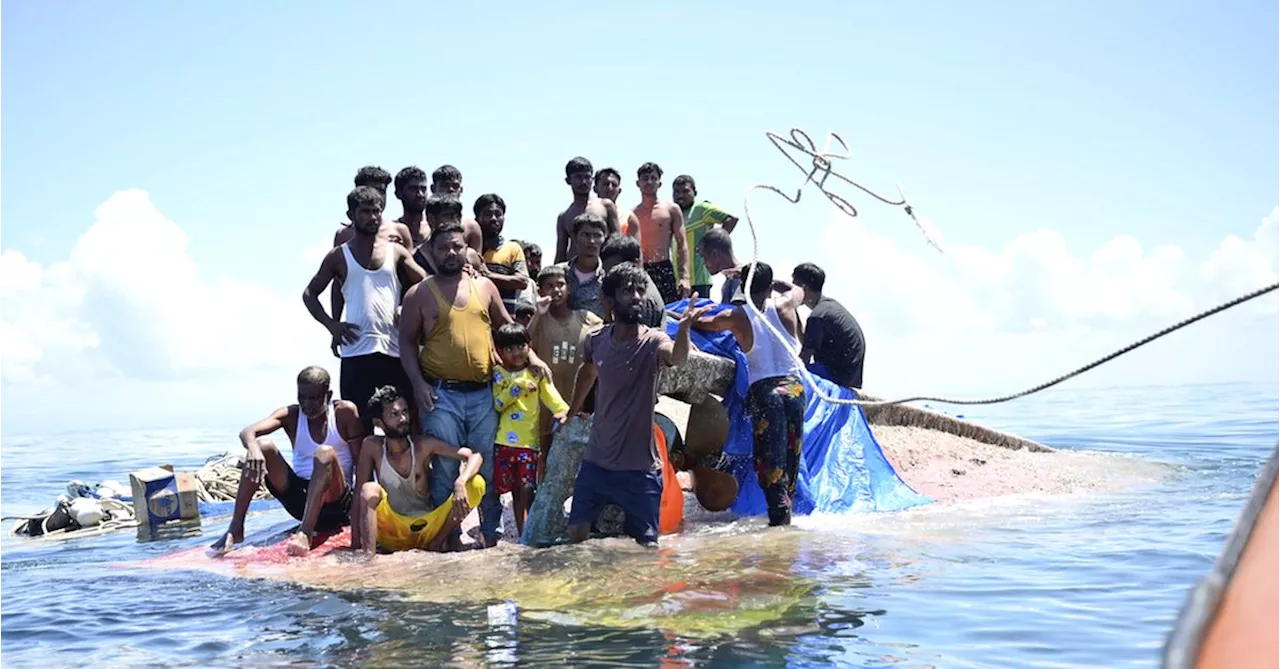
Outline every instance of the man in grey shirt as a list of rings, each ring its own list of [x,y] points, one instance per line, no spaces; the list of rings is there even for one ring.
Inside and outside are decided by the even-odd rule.
[[[661,464],[653,434],[658,365],[679,366],[685,363],[691,346],[689,334],[691,323],[703,315],[707,308],[689,308],[681,317],[674,343],[662,329],[646,327],[639,323],[646,284],[646,271],[636,263],[621,263],[610,270],[602,284],[602,291],[616,320],[588,336],[584,344],[583,359],[576,380],[570,414],[585,418],[581,411],[589,389],[598,379],[595,412],[587,447],[576,478],[568,524],[569,537],[575,542],[584,541],[605,504],[617,504],[625,514],[624,531],[642,545],[656,546],[660,527],[659,514],[663,483]]]

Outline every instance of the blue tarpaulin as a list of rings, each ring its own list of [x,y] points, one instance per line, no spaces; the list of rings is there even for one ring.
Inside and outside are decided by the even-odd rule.
[[[854,392],[807,373],[805,379],[807,402],[802,456],[793,501],[793,514],[893,511],[929,503],[930,499],[914,491],[895,472],[870,430],[860,406],[825,403],[812,389],[816,383],[827,396],[855,400]],[[735,359],[738,371],[731,392],[722,400],[731,424],[724,452],[739,486],[739,496],[731,508],[738,515],[763,515],[767,512],[764,496],[756,478],[752,454],[752,425],[746,406],[748,383],[746,358],[729,332],[708,333],[691,331],[691,341],[700,351]],[[712,314],[732,307],[701,298],[696,305],[716,305],[707,313]],[[688,299],[667,305],[668,311],[680,313],[687,308]],[[672,320],[667,323],[667,334],[674,336],[678,325]]]

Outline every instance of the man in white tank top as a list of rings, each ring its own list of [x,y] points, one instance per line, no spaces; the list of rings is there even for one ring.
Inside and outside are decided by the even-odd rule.
[[[352,548],[372,556],[378,548],[390,552],[414,549],[445,551],[451,533],[481,501],[486,491],[485,480],[479,474],[482,462],[481,455],[466,448],[456,448],[430,436],[409,436],[412,407],[393,385],[378,389],[370,400],[370,410],[375,413],[374,423],[386,436],[365,436],[356,468],[355,487],[357,492],[352,513]],[[434,510],[430,505],[428,484],[434,455],[464,462],[454,482],[453,494]]]
[[[336,531],[347,524],[352,496],[350,481],[354,460],[351,448],[364,435],[356,406],[348,401],[333,401],[329,374],[323,368],[313,366],[303,369],[297,378],[297,403],[280,408],[240,431],[240,440],[247,450],[232,518],[228,532],[212,547],[224,554],[243,540],[245,516],[254,496],[264,481],[268,490],[301,525],[289,541],[288,551],[295,555],[308,553],[316,534]],[[283,428],[292,446],[292,458],[287,460],[278,445],[265,437]]]
[[[750,386],[746,403],[752,416],[754,440],[753,451],[759,483],[765,494],[770,525],[790,525],[792,500],[801,452],[806,401],[798,358],[800,325],[797,309],[804,297],[803,290],[785,282],[774,280],[771,266],[758,262],[750,275],[749,300],[763,315],[759,316],[746,305],[737,305],[699,320],[693,327],[703,331],[730,331],[747,357]],[[749,264],[741,269],[744,279],[750,269]]]
[[[413,259],[410,251],[400,244],[391,242],[379,235],[384,199],[377,189],[361,186],[348,194],[348,214],[355,234],[351,241],[334,248],[328,253],[303,293],[303,301],[310,313],[340,344],[340,396],[359,407],[365,432],[372,433],[373,417],[367,413],[367,402],[377,388],[391,383],[411,398],[412,389],[399,360],[398,323],[402,298],[407,289],[425,278],[425,272]],[[345,304],[344,314],[327,314],[318,298],[335,281],[340,282]]]

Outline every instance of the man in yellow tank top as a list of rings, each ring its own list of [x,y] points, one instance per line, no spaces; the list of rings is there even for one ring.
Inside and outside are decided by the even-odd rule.
[[[441,221],[431,237],[429,252],[439,272],[411,288],[404,298],[400,328],[401,361],[413,387],[425,434],[482,455],[481,475],[486,484],[486,493],[480,505],[480,527],[486,546],[494,546],[500,534],[501,508],[493,481],[493,449],[498,427],[498,415],[493,405],[490,384],[495,358],[491,328],[514,322],[492,280],[463,273],[468,248],[460,220]],[[442,504],[452,493],[460,462],[438,458],[433,462],[429,491],[432,505]],[[549,375],[549,368],[532,354],[529,367],[539,375]],[[459,537],[456,531],[449,544],[459,548]]]

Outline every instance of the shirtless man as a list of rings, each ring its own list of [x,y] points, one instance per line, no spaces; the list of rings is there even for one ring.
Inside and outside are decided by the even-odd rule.
[[[388,551],[416,549],[443,551],[448,537],[463,521],[472,508],[479,504],[485,490],[484,480],[478,476],[482,460],[480,455],[465,448],[455,448],[435,438],[410,435],[410,414],[415,410],[393,385],[378,389],[370,400],[370,408],[375,410],[375,424],[386,436],[365,436],[357,462],[354,487],[357,491],[351,513],[351,548],[372,555],[378,547]],[[431,458],[436,455],[466,462],[454,483],[453,496],[441,506],[433,509],[428,500],[428,484]]]
[[[354,179],[355,187],[368,186],[382,192],[385,201],[387,188],[392,182],[391,176],[386,170],[376,166],[366,166],[359,170]],[[388,241],[399,243],[411,250],[415,247],[410,228],[402,224],[404,218],[397,221],[388,220],[384,213],[382,225],[378,232],[379,236]],[[356,231],[349,220],[343,222],[335,233],[332,246],[338,247],[354,238]],[[344,306],[340,283],[336,283],[331,290],[331,313],[341,314]],[[335,357],[339,357],[338,348],[340,342],[335,338],[331,343],[331,349]],[[397,176],[397,196],[399,196],[399,176]]]
[[[616,233],[619,229],[619,219],[616,205],[613,201],[592,196],[593,166],[587,159],[579,156],[570,160],[565,167],[565,181],[571,188],[573,195],[573,203],[558,215],[556,226],[556,247],[553,263],[558,264],[577,254],[577,249],[573,221],[581,214],[594,214],[604,220],[608,229],[606,234]]]
[[[607,167],[597,171],[594,178],[595,192],[600,198],[608,200],[617,204],[617,198],[621,191],[621,175],[617,170],[611,167]],[[625,210],[625,221],[623,210],[619,209],[620,234],[635,237],[638,241],[640,233],[638,220],[634,212]]]
[[[311,315],[340,343],[341,368],[340,395],[361,407],[366,433],[372,433],[372,417],[365,406],[376,388],[389,384],[397,385],[408,396],[412,390],[400,366],[397,326],[402,296],[405,290],[425,278],[425,273],[403,246],[386,241],[377,235],[384,202],[380,193],[372,187],[358,187],[347,196],[348,210],[356,235],[351,241],[331,250],[303,292],[303,301]],[[340,282],[345,304],[344,314],[326,314],[318,296],[334,281]]]
[[[639,222],[645,270],[651,277],[668,304],[688,296],[691,290],[690,256],[683,224],[683,217],[678,204],[658,199],[658,191],[661,186],[662,170],[656,163],[646,162],[637,171],[637,185],[641,192],[642,200],[633,210]],[[672,243],[673,239],[675,243],[675,267],[672,262]]]
[[[445,164],[433,171],[430,191],[434,195],[443,197],[447,196],[457,198],[461,201],[461,195],[463,191],[461,171],[453,165]],[[482,231],[476,219],[468,217],[462,219],[466,244],[477,253],[482,253]]]
[[[353,448],[358,449],[364,434],[356,406],[349,401],[333,400],[328,371],[311,365],[297,376],[297,403],[282,407],[242,430],[239,436],[246,453],[231,522],[227,532],[212,547],[222,555],[243,541],[245,517],[254,496],[263,480],[271,494],[301,525],[287,545],[288,552],[295,555],[308,553],[315,533],[335,531],[347,523],[352,494],[348,483],[352,473]],[[292,464],[286,460],[278,446],[266,437],[283,427],[292,447]]]

